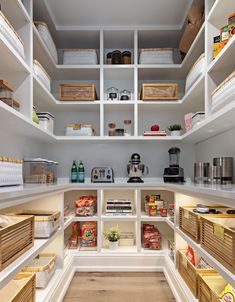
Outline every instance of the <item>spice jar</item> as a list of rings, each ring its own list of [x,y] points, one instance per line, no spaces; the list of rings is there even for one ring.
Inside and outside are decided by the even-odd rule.
[[[131,136],[132,135],[131,130],[131,120],[124,120],[124,136]]]
[[[167,208],[162,208],[161,207],[160,212],[161,217],[167,217]]]
[[[112,63],[112,52],[108,52],[110,53],[107,53],[107,57],[106,64],[107,64],[111,65]]]
[[[173,204],[169,204],[168,209],[169,214],[172,218],[174,215],[174,204],[172,203]]]
[[[113,87],[111,87],[107,89],[107,96],[108,100],[110,100],[114,101],[118,100],[118,96],[119,92],[117,88]]]
[[[111,136],[115,136],[116,135],[115,130],[116,124],[114,123],[109,123],[108,126],[110,130],[108,131],[108,135]]]
[[[157,216],[157,205],[154,203],[150,203],[148,204],[149,216]]]
[[[124,90],[120,92],[120,100],[127,101],[131,99],[131,92],[127,90]]]
[[[124,51],[122,54],[122,64],[131,64],[131,52],[129,51]]]
[[[121,64],[122,62],[122,55],[121,51],[117,50],[114,50],[112,53],[112,64]]]

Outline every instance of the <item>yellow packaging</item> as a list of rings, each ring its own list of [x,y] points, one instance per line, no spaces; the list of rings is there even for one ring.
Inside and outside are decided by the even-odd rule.
[[[220,301],[223,302],[235,302],[235,290],[229,283],[225,288],[223,292],[220,295]]]

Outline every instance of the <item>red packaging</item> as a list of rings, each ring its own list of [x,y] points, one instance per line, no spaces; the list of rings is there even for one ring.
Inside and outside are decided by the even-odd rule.
[[[161,249],[161,235],[158,229],[153,225],[148,224],[144,224],[143,227],[143,242],[144,248],[152,249],[156,250]]]
[[[195,266],[196,265],[195,254],[193,249],[189,246],[188,246],[186,254],[187,259]]]
[[[97,223],[95,222],[86,222],[82,224],[81,233],[82,238],[81,245],[83,247],[96,247],[97,245]]]
[[[162,208],[161,207],[160,212],[161,217],[167,217],[167,208]]]

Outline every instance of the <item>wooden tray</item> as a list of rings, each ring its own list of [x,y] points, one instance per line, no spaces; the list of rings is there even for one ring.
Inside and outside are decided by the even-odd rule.
[[[144,101],[148,101],[169,100],[178,100],[178,84],[176,83],[143,83],[142,86],[141,92],[140,99]]]
[[[222,278],[219,274],[210,276],[211,275],[206,275],[202,273],[203,274],[199,274],[198,279],[198,290],[199,288],[198,296],[199,302],[220,302],[219,294],[220,296],[220,294],[224,289],[228,282]]]
[[[96,85],[94,84],[61,84],[60,87],[60,100],[63,101],[92,101],[97,100],[96,87]]]

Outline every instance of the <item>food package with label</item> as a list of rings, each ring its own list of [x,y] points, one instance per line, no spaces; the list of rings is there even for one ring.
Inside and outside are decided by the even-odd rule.
[[[157,250],[161,249],[161,235],[159,231],[154,225],[148,224],[143,224],[143,245],[145,249],[150,249]]]
[[[77,200],[75,202],[76,209],[75,210],[75,215],[84,217],[85,216],[93,216],[96,214],[97,208],[97,198],[98,197],[89,195],[90,196],[82,196]]]
[[[69,239],[69,249],[77,249],[79,245],[80,226],[80,222],[75,222],[74,224],[73,222],[72,229],[72,233]]]
[[[228,284],[220,295],[220,302],[234,302],[235,300],[235,289],[229,284]]]
[[[81,248],[95,248],[97,245],[97,223],[94,221],[83,222],[81,229]]]
[[[160,215],[160,210],[161,208],[165,208],[165,201],[160,198],[162,197],[158,194],[150,194],[145,196],[145,211],[147,215],[151,216],[155,216]]]

